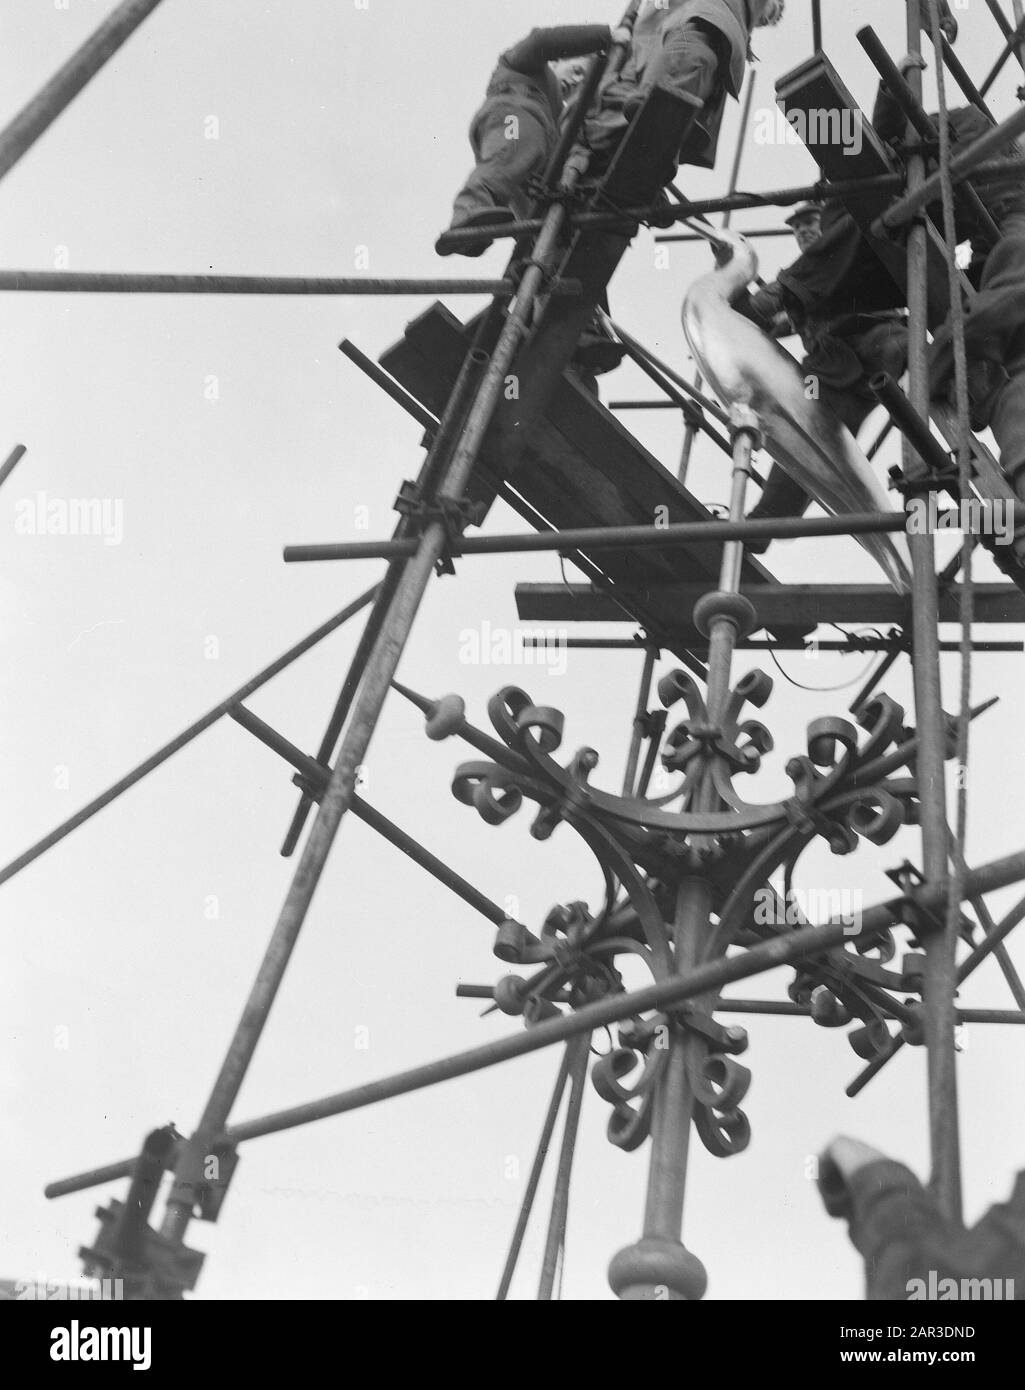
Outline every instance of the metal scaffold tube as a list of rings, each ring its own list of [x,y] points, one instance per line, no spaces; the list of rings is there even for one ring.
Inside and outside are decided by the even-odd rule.
[[[181,1153],[161,1229],[164,1236],[179,1242],[187,1229],[201,1188],[204,1160],[214,1139],[223,1130],[273,1004],[341,822],[353,803],[357,770],[364,758],[429,580],[449,541],[448,526],[438,517],[425,525],[398,584],[378,637],[372,649],[334,767],[255,982],[198,1125]],[[513,302],[449,460],[440,473],[439,502],[459,502],[472,475],[485,434],[498,405],[508,371],[530,327],[535,302],[545,290],[555,267],[567,212],[567,203],[558,200],[549,208]],[[570,194],[587,166],[587,153],[575,151],[570,155],[560,181],[561,192]]]
[[[912,559],[912,652],[916,721],[919,744],[917,762],[924,877],[929,884],[946,878],[948,844],[945,775],[946,722],[942,705],[938,643],[939,621],[934,536],[919,530],[907,537]],[[923,993],[924,1028],[928,1059],[928,1102],[933,1184],[942,1213],[955,1223],[962,1218],[955,1040],[955,937],[942,928],[929,933],[925,943],[926,960]],[[929,416],[929,377],[927,357],[928,294],[927,227],[922,220],[911,225],[908,239],[909,403],[921,419]],[[907,0],[908,53],[921,54],[922,10],[920,0]],[[925,183],[925,158],[917,152],[908,158],[908,190],[913,197]],[[924,469],[910,447],[905,444],[905,472],[909,481],[922,480]],[[912,67],[908,77],[916,101],[922,102],[922,72]]]
[[[19,270],[0,270],[0,291],[54,293],[286,295],[307,296],[383,296],[457,294],[513,297],[518,288],[511,280],[454,278],[380,279],[288,276],[159,274]],[[581,292],[578,281],[554,281],[549,287],[550,294],[575,296]]]
[[[859,177],[751,193],[738,189],[756,82],[756,56],[739,40],[722,97],[738,99],[739,128],[725,196],[688,199],[672,182],[672,168],[696,165],[691,136],[720,140],[703,101],[667,75],[652,91],[639,32],[663,0],[631,0],[618,27],[599,33],[572,78],[552,67],[564,104],[530,178],[470,216],[459,214],[434,249],[472,256],[510,238],[511,256],[503,274],[419,279],[0,269],[0,295],[483,296],[488,299],[466,324],[437,303],[374,360],[345,338],[339,350],[424,430],[416,479],[403,482],[384,539],[284,546],[283,562],[380,561],[380,581],[1,870],[1,885],[227,715],[294,770],[282,854],[298,854],[237,1018],[185,1137],[167,1123],[134,1156],[51,1182],[48,1199],[129,1178],[126,1200],[99,1210],[96,1247],[79,1252],[89,1278],[124,1271],[130,1298],[177,1298],[194,1287],[204,1256],[184,1245],[191,1222],[217,1220],[241,1144],[350,1113],[556,1047],[561,1053],[496,1300],[507,1300],[561,1114],[566,1110],[538,1276],[537,1300],[561,1298],[573,1174],[585,1092],[592,1083],[611,1108],[607,1137],[625,1153],[648,1145],[643,1211],[608,1267],[608,1285],[622,1301],[698,1301],[709,1284],[704,1262],[684,1244],[704,1175],[694,1153],[740,1154],[752,1136],[740,1108],[753,1073],[732,1060],[750,1040],[716,1014],[801,1020],[831,1029],[867,1064],[846,1090],[856,1096],[905,1045],[922,1047],[936,1220],[964,1237],[956,1030],[964,1024],[1025,1026],[1025,985],[1005,942],[1025,916],[1025,900],[997,919],[984,895],[1025,882],[1025,850],[974,868],[966,857],[967,791],[948,818],[948,763],[966,777],[971,721],[997,699],[971,706],[971,652],[1021,651],[1022,642],[975,642],[975,626],[1016,622],[1025,613],[1025,580],[996,547],[1025,510],[970,424],[965,320],[976,305],[977,268],[1000,240],[1005,184],[1025,176],[1016,137],[1025,135],[1023,107],[998,125],[985,99],[1015,57],[1025,72],[1025,0],[985,0],[1003,40],[999,60],[978,86],[958,57],[954,17],[944,0],[904,0],[907,66],[898,67],[872,29],[857,35],[889,92],[905,139],[865,126],[865,155],[845,167],[808,134],[803,141],[822,173],[859,171]],[[515,972],[454,992],[480,1001],[488,1025],[521,1018],[525,1027],[447,1056],[409,1046],[407,1069],[238,1122],[233,1115],[341,829],[354,816],[495,928],[493,955]],[[608,316],[607,284],[641,225],[688,228],[655,243],[708,239],[722,268],[729,235],[707,220],[716,213],[811,203],[829,211],[809,260],[778,275],[765,299],[777,293],[806,342],[801,374],[820,356],[848,354],[846,334],[900,333],[907,307],[907,386],[873,372],[850,337],[862,371],[850,393],[884,407],[887,422],[867,460],[900,434],[903,468],[891,470],[898,511],[859,476],[841,492],[801,463],[811,429],[792,447],[773,431],[775,403],[785,399],[768,366],[770,349],[796,383],[798,359],[742,323],[766,351],[746,363],[738,316],[714,324],[724,361],[748,374],[720,372],[691,329],[685,300],[683,325],[697,367],[693,382],[649,352]],[[517,653],[637,650],[643,658],[618,790],[594,748],[561,742],[569,721],[517,684],[504,684],[486,706],[496,738],[468,720],[462,694],[430,698],[397,681],[433,576],[475,556],[549,554],[560,558],[547,582],[516,583],[519,622],[627,621],[634,639],[516,635]],[[361,775],[393,688],[426,717],[426,738],[465,743],[477,759],[459,763],[450,790],[459,803],[496,827],[531,800],[538,842],[558,830],[598,861],[589,901],[558,900],[543,919],[502,906],[360,796]],[[0,179],[15,165],[161,0],[106,0],[115,10],[0,134]],[[367,608],[310,742],[300,748],[243,702],[347,619]],[[737,672],[739,651],[770,652],[781,674],[801,691],[852,691],[851,720],[826,710],[807,727],[807,758],[800,748],[779,760],[792,785],[773,799],[744,796],[739,774],[760,774],[776,732],[747,713],[774,690],[768,667]],[[856,913],[798,903],[806,864],[919,832],[921,862],[890,870],[896,896]],[[760,561],[768,540],[861,538],[888,552],[908,539],[889,585],[853,581],[826,571],[781,583]],[[775,97],[788,122],[832,91],[839,113],[864,119],[824,50],[822,0],[807,0],[798,47],[815,51],[778,82]],[[984,542],[1010,581],[975,585],[964,508],[940,511],[939,493],[980,508],[1002,485],[999,540]],[[758,451],[827,514],[747,518]],[[609,411],[672,409],[681,412],[682,450],[674,473]],[[829,237],[833,209],[892,291],[893,308],[862,263],[798,293],[803,267],[841,245]],[[776,657],[784,651],[866,654],[846,684],[801,685]],[[728,507],[684,486],[698,433],[705,434],[731,464]],[[602,402],[596,379],[626,355],[665,399]],[[932,397],[929,354],[949,297],[956,406]],[[991,956],[1005,1008],[962,1007],[957,990]],[[818,441],[823,473],[856,475],[864,460],[842,451],[868,419]],[[959,147],[946,91],[954,85],[993,126]],[[502,500],[531,528],[524,534],[466,535]],[[944,712],[942,653],[962,655],[959,714]],[[938,116],[923,106],[923,31],[937,66]],[[782,17],[783,4],[746,7],[746,42]],[[914,713],[880,683],[906,655]],[[964,530],[964,548],[937,573],[937,532]],[[749,312],[739,296],[765,284],[746,257],[728,306]],[[752,991],[782,998],[729,998],[730,986],[767,975]],[[958,274],[954,241],[971,243],[972,276]],[[652,689],[664,652],[686,667]],[[1,486],[24,455],[24,445],[0,462]],[[940,640],[940,624],[959,622],[960,644]],[[777,224],[749,232],[754,239],[788,236]],[[149,1215],[168,1176],[162,1220]],[[611,110],[614,140],[594,133]],[[780,919],[760,914],[767,893]]]
[[[159,6],[160,0],[124,0],[0,133],[0,179],[12,168],[143,22]]]
[[[789,931],[762,944],[727,957],[703,962],[687,973],[629,992],[610,995],[573,1012],[546,1019],[527,1029],[445,1058],[317,1100],[229,1126],[216,1139],[233,1145],[344,1114],[509,1061],[650,1010],[665,1010],[685,1001],[837,947],[850,937],[849,919]],[[997,891],[1025,879],[1025,851],[984,865],[965,876],[964,890],[966,894]],[[135,1158],[101,1166],[49,1184],[43,1194],[52,1199],[132,1175]],[[864,910],[860,936],[866,941],[903,919],[907,900],[901,896]],[[940,909],[948,896],[948,880],[921,887],[915,902],[924,910]],[[1025,917],[1025,900],[1013,917],[1000,925],[1007,932]]]

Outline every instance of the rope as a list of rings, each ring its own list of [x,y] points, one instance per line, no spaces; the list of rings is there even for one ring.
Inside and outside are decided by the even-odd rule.
[[[939,164],[954,355],[956,404],[958,424],[957,459],[959,490],[963,499],[970,495],[972,435],[970,431],[964,308],[956,259],[957,243],[953,185],[950,174],[951,144],[948,118],[942,33],[937,5],[928,0],[931,34],[935,55],[939,120]],[[972,661],[972,629],[974,617],[974,589],[972,571],[973,535],[965,533],[962,554],[963,578],[960,603],[961,645],[960,715],[957,734],[957,757],[958,773],[956,830],[946,914],[946,931],[952,939],[958,929],[964,882],[964,856],[967,826],[967,776],[969,744]]]

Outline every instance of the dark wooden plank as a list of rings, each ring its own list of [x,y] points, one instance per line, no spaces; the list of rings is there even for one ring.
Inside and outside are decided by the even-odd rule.
[[[805,117],[794,124],[826,178],[838,181],[899,172],[900,166],[871,125],[826,55],[820,53],[782,76],[776,84],[776,101],[789,119],[794,112]],[[893,198],[893,193],[872,191],[848,195],[841,200],[867,238],[868,243],[898,285],[907,288],[907,256],[905,240],[872,236],[871,225]],[[930,221],[928,225],[928,286],[930,327],[942,323],[949,311],[946,253],[942,237]],[[862,144],[859,153],[830,137],[837,127],[832,114],[861,123]]]
[[[659,517],[670,523],[713,519],[701,503],[640,444],[619,421],[572,377],[562,376],[544,419],[526,438],[517,437],[513,458],[497,452],[493,438],[486,443],[482,464],[492,476],[508,480],[554,527],[654,524]],[[466,344],[466,330],[448,310],[437,304],[409,324],[404,339],[382,355],[380,364],[434,411],[442,409],[461,363]],[[718,577],[721,546],[712,543],[667,551],[650,549],[604,552],[594,560],[600,570],[644,599],[657,594],[660,622],[671,623],[676,618],[672,607],[663,603],[661,591],[668,582],[704,582],[711,586]],[[756,561],[745,561],[744,578],[753,584],[772,578]]]
[[[810,630],[821,623],[839,622],[901,624],[906,616],[906,601],[885,585],[768,584],[743,586],[765,626],[774,629],[788,623]],[[518,616],[525,621],[560,622],[622,622],[623,616],[599,591],[586,584],[547,584],[521,583],[515,588]],[[975,585],[975,621],[979,624],[1016,624],[1025,621],[1025,596],[1013,584],[985,583]],[[681,616],[689,617],[695,603],[705,590],[700,586],[678,585],[667,588],[662,601],[676,605]],[[960,587],[947,589],[940,599],[940,621],[950,623],[960,623]]]

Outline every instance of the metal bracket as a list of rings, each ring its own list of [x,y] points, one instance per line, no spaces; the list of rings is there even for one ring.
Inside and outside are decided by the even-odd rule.
[[[230,1144],[213,1145],[206,1159],[207,1164],[213,1159],[217,1166],[217,1176],[205,1180],[198,1193],[198,1216],[200,1220],[215,1222],[218,1218],[239,1160],[237,1149]]]
[[[749,1042],[747,1030],[739,1026],[729,1026],[718,1023],[711,1015],[689,1003],[673,1010],[672,1016],[680,1026],[697,1035],[708,1043],[710,1051],[735,1054],[743,1053],[747,1049]]]
[[[455,574],[451,551],[467,525],[481,525],[487,513],[487,504],[463,498],[457,499],[441,498],[430,500],[424,498],[417,484],[408,479],[402,483],[393,507],[403,518],[412,523],[417,534],[433,521],[440,521],[445,531],[446,541],[436,566],[437,574]]]
[[[944,490],[957,492],[959,488],[959,475],[955,464],[951,455],[949,471],[928,470],[916,479],[909,479],[900,466],[894,466],[889,471],[890,486],[905,500]]]
[[[915,939],[921,939],[944,930],[945,924],[935,911],[922,905],[920,891],[927,883],[923,873],[906,859],[898,868],[886,871],[886,876],[901,890],[902,898],[900,921],[912,929]]]

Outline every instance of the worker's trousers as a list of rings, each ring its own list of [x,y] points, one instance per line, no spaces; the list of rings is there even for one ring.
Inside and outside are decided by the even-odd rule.
[[[451,226],[457,228],[473,213],[498,206],[511,208],[517,218],[527,215],[530,199],[525,190],[528,180],[543,173],[557,138],[554,120],[535,103],[528,102],[512,94],[489,96],[475,117],[470,130],[471,143],[477,163],[455,200]]]
[[[1018,333],[1011,354],[1004,364],[1009,378],[996,399],[989,424],[999,449],[1001,468],[1020,501],[1025,502],[1025,346],[1022,333]],[[1013,237],[1020,245],[1021,276],[1025,281],[1025,213],[1018,212],[1007,217],[1002,224],[1002,231],[1005,237]],[[986,287],[985,270],[981,286]]]
[[[602,89],[600,112],[585,123],[586,140],[598,158],[606,162],[619,143],[634,114],[652,88],[659,85],[692,97],[704,104],[714,95],[721,81],[721,56],[712,30],[700,21],[690,20],[674,23],[672,14],[661,29],[661,42],[650,55],[632,55],[619,75]],[[644,67],[637,67],[638,57],[644,62]]]

